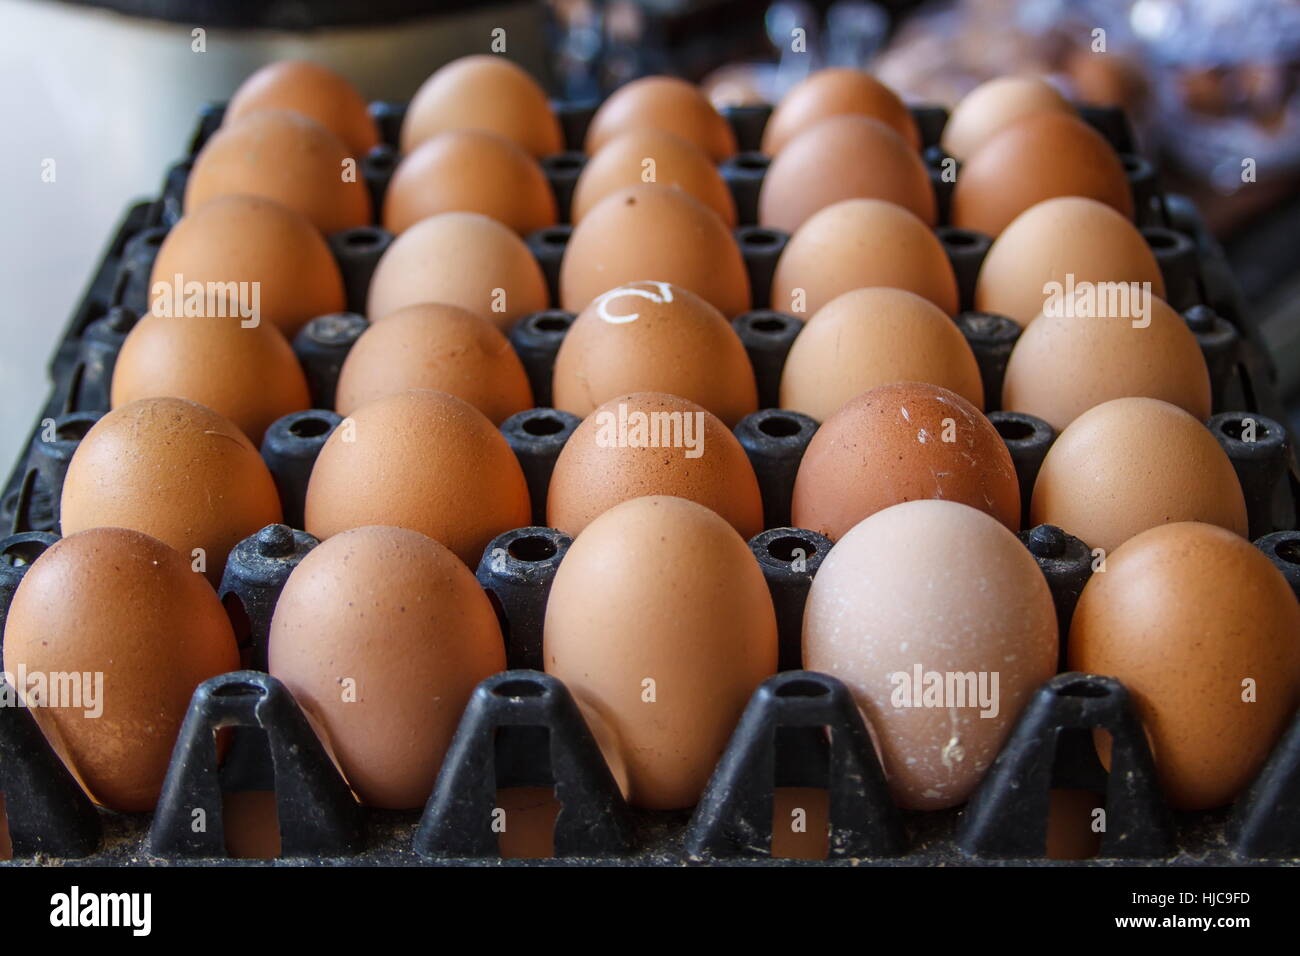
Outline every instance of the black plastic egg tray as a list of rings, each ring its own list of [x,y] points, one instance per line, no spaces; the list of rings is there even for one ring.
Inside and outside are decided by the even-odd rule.
[[[742,107],[727,114],[744,151],[721,167],[741,214],[737,236],[754,286],[754,311],[733,320],[754,364],[763,408],[735,428],[759,476],[768,529],[750,542],[771,589],[779,621],[782,671],[757,689],[695,810],[653,813],[627,807],[570,695],[560,682],[540,672],[542,619],[547,591],[570,539],[543,525],[545,489],[554,460],[578,419],[543,406],[514,416],[501,425],[528,478],[537,526],[506,533],[491,544],[477,574],[501,616],[511,668],[475,690],[425,811],[377,811],[360,808],[286,688],[260,670],[242,671],[209,680],[196,691],[155,813],[121,814],[94,807],[50,749],[27,709],[0,707],[0,776],[15,864],[259,864],[226,856],[221,813],[223,791],[275,790],[283,863],[330,865],[434,864],[682,864],[701,861],[807,865],[770,856],[774,787],[815,787],[829,792],[828,864],[886,865],[1300,863],[1300,719],[1295,720],[1254,783],[1232,807],[1210,812],[1170,813],[1158,791],[1147,744],[1125,688],[1112,678],[1062,673],[1039,689],[973,798],[960,810],[900,813],[890,798],[866,728],[845,687],[829,676],[798,670],[801,613],[810,581],[831,543],[812,532],[787,527],[793,476],[817,422],[773,407],[783,360],[803,323],[766,307],[771,271],[788,237],[753,223],[766,162],[756,151],[768,110]],[[1232,459],[1247,494],[1252,538],[1300,590],[1300,482],[1266,361],[1221,252],[1186,199],[1161,193],[1153,165],[1135,155],[1126,119],[1119,111],[1082,108],[1081,113],[1121,151],[1134,189],[1139,221],[1164,272],[1170,303],[1184,312],[1211,366],[1216,415],[1207,423]],[[0,578],[0,624],[25,567],[56,539],[58,493],[77,442],[105,409],[116,351],[146,302],[152,259],[177,218],[192,157],[221,122],[220,106],[203,110],[188,156],[169,170],[159,199],[130,206],[52,358],[48,401],[0,496]],[[334,381],[347,350],[367,325],[362,313],[370,273],[392,236],[372,225],[330,237],[354,312],[319,317],[294,339],[318,409],[288,415],[269,430],[262,449],[284,498],[286,526],[271,526],[241,543],[229,559],[219,593],[233,614],[251,666],[264,666],[270,615],[287,574],[316,541],[300,529],[302,496],[315,454],[340,418],[332,412]],[[957,320],[980,361],[991,417],[1013,454],[1025,498],[1054,435],[1046,422],[997,410],[1003,370],[1019,329],[1006,318],[967,311]],[[559,805],[551,860],[501,860],[490,822],[498,787],[553,787]],[[1109,822],[1097,857],[1080,862],[1045,859],[1049,789],[1081,789],[1103,794]],[[1091,567],[1086,544],[1044,525],[1020,534],[1046,574],[1064,630]],[[528,371],[540,407],[549,402],[551,366],[573,315],[554,308],[522,319],[509,335]],[[403,106],[373,104],[385,140],[361,164],[378,209],[394,166]],[[939,225],[968,309],[988,236]],[[915,111],[944,218],[947,192],[938,142],[946,111],[920,106]],[[569,228],[561,224],[527,238],[553,289]],[[563,212],[585,158],[575,150],[542,161]],[[571,148],[580,144],[595,104],[556,104]],[[1112,772],[1099,764],[1090,739],[1097,727],[1111,732]],[[220,725],[241,728],[219,767],[212,732]],[[209,826],[197,834],[189,824],[196,808],[205,810]],[[1244,441],[1247,418],[1255,420],[1255,441]]]

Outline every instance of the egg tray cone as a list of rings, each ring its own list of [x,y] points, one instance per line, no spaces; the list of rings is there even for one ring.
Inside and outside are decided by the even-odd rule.
[[[898,812],[843,686],[829,676],[787,669],[758,688],[696,811],[652,812],[626,808],[563,684],[534,670],[511,671],[488,679],[475,695],[425,811],[365,811],[355,804],[288,692],[261,671],[222,675],[199,688],[174,755],[164,798],[155,814],[115,814],[90,805],[22,708],[0,708],[0,790],[5,791],[16,864],[265,864],[222,856],[220,840],[176,841],[176,816],[202,797],[219,819],[221,783],[276,787],[284,863],[330,865],[566,865],[671,865],[722,860],[732,864],[809,865],[806,861],[769,858],[773,785],[827,787],[832,825],[825,865],[1192,865],[1300,862],[1300,721],[1295,721],[1254,783],[1232,809],[1170,815],[1153,785],[1144,738],[1135,733],[1124,687],[1106,678],[1061,673],[1041,688],[974,797],[961,810]],[[177,218],[192,157],[221,122],[221,107],[204,109],[187,158],[169,170],[159,199],[129,206],[48,364],[51,391],[0,497],[0,528],[12,553],[37,553],[55,540],[57,487],[78,439],[105,408],[112,360],[145,298],[153,254]],[[1230,447],[1242,411],[1282,419],[1269,367],[1224,257],[1189,201],[1153,192],[1147,203],[1160,228],[1174,230],[1172,248],[1196,298],[1238,333],[1241,347],[1223,365],[1215,407],[1222,440]],[[782,620],[784,667],[797,667],[797,625],[812,570],[790,573],[791,541],[819,550],[812,533],[786,528],[780,498],[803,448],[782,450],[759,441],[747,450],[764,485],[768,530],[754,540]],[[555,859],[500,860],[492,843],[465,821],[490,811],[493,766],[497,782],[555,787],[570,817],[557,827]],[[1103,842],[1102,857],[1080,861],[1047,860],[1042,854],[1047,784],[1106,791],[1109,811],[1139,825]],[[1280,444],[1267,462],[1235,460],[1239,467],[1259,472],[1252,533],[1275,532],[1257,543],[1300,588],[1300,533],[1292,532],[1300,512],[1300,480],[1289,448]],[[260,557],[223,581],[223,593],[237,592],[249,615],[266,624],[286,571],[275,563],[299,558],[310,542],[286,529],[249,542]],[[521,572],[512,593],[480,568],[480,581],[496,592],[499,613],[518,622],[511,666],[534,664],[544,573]],[[769,397],[798,322],[753,313],[736,327],[758,331],[746,343]],[[361,303],[384,231],[367,226],[368,242],[331,242],[348,281],[350,303]],[[511,337],[533,378],[546,381],[565,323],[538,323]],[[1126,780],[1107,776],[1077,735],[1101,723],[1129,744]],[[392,166],[403,106],[372,105],[386,143],[361,166],[379,195]],[[250,732],[219,771],[198,741],[215,715],[234,718]],[[1081,585],[1062,558],[1037,553],[1062,611]],[[1113,110],[1091,110],[1083,115],[1124,153],[1133,146],[1124,116]],[[768,111],[747,107],[728,113],[743,150],[756,148]],[[593,104],[558,104],[570,148],[581,142]],[[303,477],[313,452],[286,440],[280,473]],[[914,109],[926,146],[934,147],[946,117],[942,109]],[[572,152],[548,166],[557,190],[570,186],[583,157]],[[513,720],[526,725],[497,752],[483,729]],[[0,560],[0,607],[6,608],[22,570]],[[538,527],[503,535],[544,540],[555,531]],[[752,276],[775,262],[756,253],[746,257]],[[999,427],[1013,448],[1019,433],[1006,412]],[[549,761],[537,759],[539,732],[549,741]],[[296,741],[303,755],[287,760],[284,740]],[[1136,185],[1153,177],[1133,162]],[[52,421],[56,442],[40,441]],[[823,726],[838,728],[827,746]],[[329,413],[303,412],[331,424]],[[765,326],[781,341],[763,341]]]

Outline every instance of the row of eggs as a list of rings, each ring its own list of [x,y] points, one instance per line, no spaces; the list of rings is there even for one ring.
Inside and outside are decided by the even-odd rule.
[[[110,702],[96,722],[54,709],[36,712],[55,746],[99,801],[122,810],[152,807],[188,695],[201,679],[237,667],[238,650],[221,605],[187,559],[199,550],[214,581],[232,544],[281,516],[273,483],[253,444],[272,419],[307,404],[284,333],[342,306],[342,283],[320,233],[370,221],[361,199],[340,199],[338,164],[369,146],[363,101],[322,79],[318,104],[282,80],[311,70],[268,70],[245,85],[192,173],[186,214],[160,250],[154,278],[261,283],[263,332],[226,321],[142,321],[121,351],[110,412],[85,438],[70,466],[61,505],[65,538],[35,562],[17,591],[4,636],[7,666],[109,673]],[[953,324],[957,283],[923,212],[876,195],[830,201],[800,222],[778,267],[771,301],[812,317],[790,356],[781,403],[823,421],[795,484],[795,520],[838,541],[814,582],[805,619],[804,665],[844,678],[863,707],[899,803],[920,809],[960,804],[979,780],[1031,691],[1057,668],[1057,623],[1044,579],[1018,539],[1020,498],[1007,450],[983,414],[978,368]],[[728,426],[756,407],[752,372],[725,318],[749,308],[749,285],[727,223],[684,189],[638,184],[618,187],[583,211],[565,257],[560,303],[580,315],[556,363],[556,405],[586,417],[558,462],[548,501],[550,522],[577,535],[548,600],[545,665],[569,684],[631,801],[654,808],[693,804],[750,691],[776,667],[775,623],[763,578],[743,540],[762,524],[756,481]],[[373,319],[340,378],[339,409],[350,417],[326,442],[308,489],[306,528],[325,540],[293,572],[272,621],[271,666],[301,701],[362,801],[391,808],[422,804],[470,688],[504,664],[500,628],[470,570],[495,533],[529,523],[528,487],[494,423],[532,400],[501,328],[547,305],[544,280],[513,226],[455,209],[409,222],[377,268],[368,309]],[[1199,421],[1210,411],[1204,361],[1182,319],[1157,300],[1149,326],[1040,317],[1046,280],[1141,281],[1164,294],[1158,267],[1119,199],[1071,186],[1010,216],[981,272],[976,306],[1027,323],[1003,399],[1065,430],[1045,462],[1029,512],[1111,552],[1082,598],[1070,638],[1070,666],[1123,678],[1140,703],[1170,801],[1186,807],[1226,803],[1258,768],[1300,693],[1300,611],[1279,573],[1245,541],[1244,506],[1232,467]],[[436,73],[407,110],[403,148],[461,128],[488,126],[538,156],[559,150],[558,126],[532,81],[500,60],[473,57]],[[644,80],[609,99],[588,134],[592,156],[645,123],[691,141],[714,162],[735,150],[725,123],[681,83]],[[910,115],[867,81],[826,74],[774,112],[764,149],[779,154],[800,141],[795,105],[818,115],[871,114],[916,148]],[[928,669],[1001,673],[999,716],[894,707],[888,678],[919,663]],[[616,407],[703,416],[703,455],[601,443],[594,421]],[[958,109],[945,132],[944,148],[972,168],[998,123]],[[816,102],[806,91],[843,83],[851,92]],[[636,107],[645,90],[668,91],[666,107]],[[342,152],[303,114],[313,115],[347,142]],[[350,676],[362,693],[349,701],[337,689]],[[264,190],[249,174],[279,176]],[[1037,103],[1032,82],[1013,87]]]

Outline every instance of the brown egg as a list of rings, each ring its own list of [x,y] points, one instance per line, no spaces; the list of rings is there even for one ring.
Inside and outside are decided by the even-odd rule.
[[[35,559],[15,592],[4,628],[4,663],[15,689],[28,706],[41,701],[30,710],[54,749],[96,801],[116,811],[151,811],[158,798],[177,735],[196,686],[205,680],[239,667],[239,655],[232,627],[214,591],[182,555],[151,536],[123,528],[105,526],[68,535]],[[71,684],[55,677],[71,674]]]
[[[111,402],[113,409],[143,398],[178,397],[197,402],[228,418],[255,444],[259,445],[267,428],[280,416],[312,407],[306,378],[288,341],[269,323],[245,327],[238,318],[178,317],[146,315],[133,327],[122,346],[112,375]]]
[[[874,199],[850,199],[824,208],[803,223],[790,239],[776,264],[771,295],[772,308],[809,317],[842,293],[864,287],[883,286],[909,290],[929,300],[950,316],[959,310],[956,277],[942,245],[922,220],[896,204]]]
[[[865,198],[885,200],[906,208],[931,226],[936,221],[936,203],[929,175],[918,153],[895,130],[877,120],[855,115],[839,115],[820,121],[793,138],[772,162],[764,178],[759,197],[759,220],[762,225],[791,233],[821,209],[846,199]]]
[[[1118,397],[1151,397],[1175,404],[1203,421],[1212,413],[1209,375],[1200,345],[1182,317],[1164,302],[1153,297],[1134,310],[1112,308],[1103,302],[1101,309],[1061,309],[1034,319],[1026,328],[1012,351],[1004,381],[1002,408],[1034,415],[1049,422],[1059,432],[1089,408]],[[1123,314],[1098,314],[1142,312],[1140,317]]]
[[[691,142],[673,133],[653,128],[634,128],[610,139],[585,165],[574,187],[570,220],[577,224],[603,197],[624,187],[647,183],[676,187],[688,193],[715,211],[728,228],[734,228],[738,219],[732,193],[708,155]]]
[[[591,724],[598,727],[607,761],[626,775],[629,802],[653,810],[691,807],[698,799],[752,692],[777,667],[777,630],[770,595],[757,562],[743,540],[728,523],[707,508],[685,499],[655,496],[626,501],[601,515],[574,541],[558,570],[546,607],[543,650],[546,670],[567,684]]]
[[[544,90],[526,71],[504,57],[492,55],[473,55],[460,58],[441,67],[424,82],[410,102],[403,121],[400,140],[403,152],[409,153],[419,144],[442,132],[455,129],[477,129],[496,133],[516,143],[536,158],[559,152],[564,148],[561,127],[551,108]]]
[[[427,303],[404,307],[369,327],[354,344],[343,364],[337,385],[336,410],[345,417],[375,399],[412,389],[426,389],[450,393],[474,406],[496,425],[514,413],[534,407],[532,393],[523,365],[503,333],[490,321],[456,306]]]
[[[681,190],[661,185],[637,185],[618,190],[598,202],[575,228],[569,240],[561,266],[560,295],[563,308],[576,313],[584,310],[597,296],[620,285],[653,277],[654,281],[671,283],[699,294],[729,318],[749,310],[751,303],[748,277],[742,255],[729,229],[708,207]]]
[[[879,386],[857,396],[828,419],[814,435],[800,465],[793,490],[792,519],[794,526],[815,530],[836,541],[866,517],[893,505],[916,499],[941,499],[958,502],[988,513],[1012,531],[1018,531],[1021,507],[1018,480],[1008,449],[991,423],[968,401],[945,388],[921,383],[899,383]]]
[[[366,805],[389,809],[410,809],[424,806],[469,697],[478,682],[506,668],[504,643],[495,612],[469,568],[444,546],[416,531],[372,525],[340,533],[312,550],[289,576],[274,611],[269,638],[269,669],[313,718],[352,788]]]
[[[292,111],[309,117],[327,128],[343,141],[354,156],[362,157],[379,143],[378,129],[368,110],[367,103],[347,79],[325,66],[302,60],[283,60],[266,65],[247,78],[233,94],[225,111],[223,123],[229,124],[256,110],[275,109]]]
[[[1005,315],[1024,325],[1042,312],[1051,295],[1047,290],[1051,282],[1062,288],[1072,281],[1075,289],[1082,285],[1119,282],[1150,283],[1150,294],[1163,299],[1166,291],[1160,269],[1143,236],[1129,220],[1105,204],[1084,197],[1061,197],[1041,202],[1018,215],[995,240],[980,270],[975,291],[975,309]]]
[[[1072,620],[1068,652],[1070,669],[1116,677],[1129,689],[1148,736],[1164,796],[1174,809],[1206,809],[1230,803],[1255,777],[1300,704],[1300,609],[1284,577],[1259,550],[1242,538],[1214,525],[1180,522],[1152,528],[1128,540],[1108,557],[1105,573],[1094,574],[1083,591]],[[1109,765],[1108,745],[1101,755]]]
[[[817,71],[799,83],[784,96],[773,112],[765,127],[762,142],[762,152],[774,157],[800,133],[826,118],[843,114],[855,114],[879,120],[894,129],[914,149],[920,149],[920,135],[911,113],[897,94],[868,73],[848,68],[828,68]]]
[[[547,308],[549,303],[545,279],[537,262],[520,237],[499,222],[478,213],[448,212],[423,220],[402,233],[383,254],[374,273],[368,295],[368,316],[375,322],[408,305],[435,302],[458,306],[487,318],[504,331],[522,316]]]
[[[909,291],[876,286],[843,293],[817,311],[798,335],[787,357],[781,380],[781,405],[823,422],[854,397],[878,385],[900,382],[922,382],[941,386],[959,394],[978,409],[983,408],[983,390],[979,368],[971,348],[953,321],[931,302]]]
[[[324,235],[371,223],[372,214],[369,193],[357,167],[359,160],[337,136],[312,119],[286,110],[258,110],[218,130],[207,142],[196,159],[186,187],[184,207],[187,214],[218,197],[236,194],[263,196],[304,214]]]
[[[1048,112],[1077,117],[1076,111],[1052,85],[1041,77],[1032,75],[999,76],[981,84],[966,94],[952,111],[944,127],[941,143],[944,152],[960,161],[964,161],[1002,130],[1031,115]]]
[[[554,224],[558,218],[555,196],[537,160],[514,143],[494,133],[465,129],[444,132],[422,142],[398,164],[386,193],[383,214],[384,227],[396,235],[425,218],[449,211],[466,211],[484,214],[523,235]]]
[[[523,472],[503,436],[483,414],[463,400],[444,392],[413,390],[379,398],[360,407],[337,427],[321,450],[310,477],[305,502],[305,529],[322,540],[351,528],[381,524],[416,530],[444,544],[469,566],[476,568],[485,547],[495,535],[530,524],[530,503]]]
[[[717,162],[734,155],[737,150],[735,137],[728,123],[694,84],[670,76],[647,76],[629,82],[620,87],[604,101],[593,117],[586,136],[585,151],[590,155],[597,154],[606,143],[629,130],[647,128],[665,130],[693,143]]]
[[[340,270],[324,239],[305,216],[268,199],[255,196],[232,195],[212,199],[183,217],[166,235],[155,260],[150,281],[151,309],[165,313],[179,299],[183,301],[188,282],[225,289],[229,283],[244,283],[251,302],[254,289],[261,322],[272,324],[289,338],[313,318],[345,310],[347,304]]]
[[[834,676],[847,684],[872,729],[894,799],[905,809],[938,809],[960,805],[975,789],[1035,690],[1055,673],[1058,655],[1058,624],[1049,588],[1032,555],[1011,532],[983,512],[952,501],[909,501],[875,513],[848,532],[827,555],[811,585],[803,621],[803,666]]]
[[[575,536],[600,515],[624,500],[650,495],[669,495],[694,501],[716,511],[746,540],[762,531],[763,511],[758,482],[743,447],[723,422],[697,404],[670,394],[640,392],[617,397],[596,408],[569,437],[556,463],[547,497],[547,524]]]
[[[129,528],[151,535],[178,551],[197,570],[203,571],[214,586],[219,583],[229,551],[242,539],[283,517],[273,478],[256,448],[236,425],[212,410],[185,398],[143,398],[110,411],[87,432],[70,461],[61,497],[61,525],[64,536],[101,526]]]
[[[1209,430],[1198,420],[1176,406],[1151,398],[1118,398],[1096,406],[1078,416],[1051,446],[1036,480],[1030,508],[1030,524],[1050,523],[1109,553],[1130,538],[1157,525],[1182,521],[1200,521],[1218,525],[1245,537],[1247,533],[1247,512],[1241,487],[1230,460]]]
[[[717,309],[690,290],[667,283],[642,281],[622,285],[597,297],[582,311],[565,336],[555,362],[553,397],[554,407],[585,417],[606,400],[631,392],[664,392],[697,402],[731,427],[759,407],[752,365],[736,332]]]
[[[1058,112],[1039,112],[1022,119],[1000,131],[977,149],[962,165],[953,190],[950,219],[955,226],[998,236],[1018,215],[1043,200],[1064,196],[1088,197],[1104,203],[1131,220],[1133,216],[1133,200],[1125,169],[1111,145],[1084,120]]]

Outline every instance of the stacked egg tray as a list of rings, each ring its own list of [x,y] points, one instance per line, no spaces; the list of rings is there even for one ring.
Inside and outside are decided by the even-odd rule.
[[[736,234],[750,274],[756,309],[733,320],[755,367],[762,408],[735,429],[760,478],[767,529],[750,543],[770,586],[779,621],[782,671],[757,689],[695,810],[653,813],[627,807],[568,690],[541,669],[541,622],[549,586],[570,539],[543,524],[545,488],[559,450],[578,422],[546,406],[515,415],[501,426],[528,477],[536,524],[493,540],[477,573],[502,618],[510,668],[476,688],[424,812],[374,811],[359,806],[287,689],[261,670],[242,671],[208,680],[195,691],[155,813],[122,815],[95,807],[52,752],[26,708],[0,707],[0,779],[16,864],[252,864],[227,857],[221,822],[222,792],[275,789],[283,863],[327,865],[556,863],[672,865],[703,861],[776,865],[800,862],[770,857],[774,787],[814,787],[828,792],[827,863],[883,865],[1069,864],[1045,858],[1051,788],[1103,793],[1110,824],[1090,865],[1300,863],[1300,718],[1293,723],[1254,782],[1232,807],[1210,812],[1172,814],[1160,796],[1144,734],[1125,688],[1112,678],[1061,673],[1039,689],[970,802],[955,811],[900,812],[892,802],[863,721],[844,685],[829,676],[798,670],[801,614],[810,581],[831,543],[813,532],[787,527],[793,475],[817,423],[774,407],[782,363],[802,323],[764,302],[786,235],[754,224],[757,196],[768,161],[756,150],[769,110],[749,106],[727,112],[743,151],[721,167],[741,215]],[[1122,112],[1084,107],[1080,112],[1122,154],[1133,187],[1138,221],[1163,271],[1171,304],[1182,311],[1201,343],[1213,378],[1215,415],[1208,423],[1242,478],[1255,542],[1300,592],[1300,497],[1300,481],[1271,384],[1273,377],[1222,254],[1185,198],[1161,193],[1153,166],[1138,156]],[[188,157],[169,169],[160,198],[129,208],[50,362],[51,394],[0,500],[0,621],[26,566],[57,538],[57,503],[69,460],[79,440],[106,409],[113,361],[136,316],[145,311],[150,272],[159,244],[178,217],[192,159],[223,118],[220,105],[201,114]],[[370,275],[392,236],[372,225],[329,236],[353,311],[311,321],[293,341],[318,409],[285,416],[269,430],[262,449],[284,499],[286,525],[271,526],[239,544],[228,561],[219,592],[227,607],[241,607],[254,666],[263,661],[271,613],[288,573],[316,541],[299,528],[306,480],[318,450],[340,419],[332,410],[335,379],[348,349],[367,325],[362,313]],[[1013,454],[1025,501],[1054,432],[1031,416],[998,411],[1002,376],[1019,327],[1005,318],[965,311],[956,319],[979,359],[990,417]],[[490,821],[499,787],[551,787],[560,806],[551,859],[502,861]],[[939,139],[947,114],[939,107],[914,108],[940,206],[938,235],[951,258],[967,310],[989,237],[944,225],[948,193]],[[1091,567],[1086,544],[1044,525],[1020,534],[1047,577],[1064,630]],[[553,360],[573,315],[556,309],[523,318],[510,333],[542,407],[548,403]],[[596,104],[556,104],[571,151],[542,161],[563,212],[586,157],[576,151]],[[403,106],[378,102],[371,107],[385,140],[361,164],[378,210],[396,161]],[[569,227],[560,224],[527,238],[554,291]],[[1111,732],[1113,772],[1102,769],[1090,741],[1097,727]],[[238,727],[225,761],[218,766],[213,730]],[[212,821],[202,834],[189,827],[196,806]],[[1254,441],[1244,441],[1246,419],[1254,420]]]

